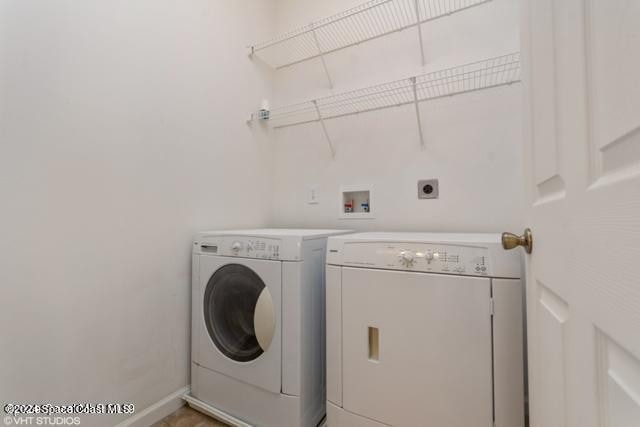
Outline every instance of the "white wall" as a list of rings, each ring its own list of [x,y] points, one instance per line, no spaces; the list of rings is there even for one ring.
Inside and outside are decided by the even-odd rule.
[[[249,61],[244,46],[273,33],[274,9],[269,1],[205,0],[64,0],[52,1],[4,0],[0,7],[0,402],[134,402],[139,410],[189,383],[190,242],[192,234],[199,229],[256,226],[267,223],[271,194],[271,152],[266,136],[244,124],[245,117],[271,89],[271,74]],[[111,426],[121,419],[104,416],[88,422],[91,426]]]
[[[315,123],[272,131],[275,153],[274,222],[281,226],[343,227],[365,229],[449,231],[492,231],[517,230],[521,229],[521,86],[515,85],[453,97],[422,104],[421,109],[427,149],[421,152],[413,105],[328,121],[327,126],[337,150],[336,159],[332,161],[319,125]],[[487,4],[447,18],[423,25],[427,66],[423,69],[420,63],[417,30],[411,29],[330,55],[326,59],[335,84],[334,93],[518,51],[519,47],[519,2],[512,0],[495,0]],[[276,72],[275,106],[330,94],[320,63],[314,60]],[[277,29],[284,31],[361,3],[361,0],[277,0]],[[370,185],[374,191],[372,205],[375,220],[338,220],[341,199],[338,189],[343,185]],[[417,180],[438,177],[441,197],[437,200],[417,200]],[[307,202],[310,187],[317,187],[319,204],[310,206]]]
[[[275,73],[275,92],[270,70],[247,58],[243,46],[281,31],[357,4],[361,0],[273,0],[191,0],[60,0],[53,2],[6,0],[0,3],[0,344],[0,402],[37,402],[114,401],[135,403],[140,410],[189,383],[190,236],[199,229],[274,225],[392,229],[500,231],[520,229],[520,89],[518,85],[440,100],[421,106],[428,149],[420,152],[414,116],[410,106],[330,122],[327,127],[335,139],[337,159],[331,159],[318,126],[313,124],[265,134],[262,126],[246,126],[243,119],[265,96],[277,104],[329,94],[320,65],[313,61]],[[518,50],[517,1],[495,0],[485,6],[424,26],[428,70]],[[421,71],[414,29],[332,55],[328,60],[337,92],[408,76]],[[376,220],[338,221],[339,185],[373,185]],[[442,195],[438,201],[417,201],[416,180],[439,177]],[[319,205],[306,204],[309,186],[319,188]],[[91,426],[112,426],[119,419],[103,417],[91,421]]]

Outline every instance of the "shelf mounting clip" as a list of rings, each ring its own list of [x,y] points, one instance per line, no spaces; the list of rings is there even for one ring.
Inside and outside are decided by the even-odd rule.
[[[335,150],[330,137],[326,128],[326,126],[320,110],[315,99],[312,102],[314,106],[317,113],[319,123],[320,123],[329,148],[332,156],[335,160],[335,154],[336,156]]]
[[[333,83],[324,58],[325,54],[320,45],[318,37],[313,22],[310,25],[311,32],[317,49],[319,53],[319,57],[321,61],[330,89],[333,89]]]
[[[412,87],[416,117],[421,147],[423,149],[425,148],[425,144],[423,130],[421,121],[419,103],[417,89],[417,80],[415,76],[409,79],[411,83]]]

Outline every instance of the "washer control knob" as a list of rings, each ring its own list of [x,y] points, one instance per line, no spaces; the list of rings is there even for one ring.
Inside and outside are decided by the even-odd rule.
[[[410,251],[403,251],[399,254],[400,262],[406,267],[411,267],[414,265],[415,261],[415,254]]]
[[[233,251],[237,253],[238,252],[242,249],[242,242],[238,241],[236,241],[232,243],[231,248]]]

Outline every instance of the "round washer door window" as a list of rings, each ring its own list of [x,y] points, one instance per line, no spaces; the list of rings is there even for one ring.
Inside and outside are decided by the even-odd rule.
[[[247,362],[254,360],[268,349],[275,332],[275,312],[270,292],[261,279],[254,271],[245,266],[237,264],[229,264],[218,269],[209,280],[204,294],[204,314],[206,327],[213,342],[223,354],[234,361]]]

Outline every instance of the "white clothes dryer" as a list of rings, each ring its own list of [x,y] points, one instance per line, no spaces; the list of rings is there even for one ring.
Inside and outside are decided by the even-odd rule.
[[[327,270],[327,421],[328,427],[413,427],[417,426],[476,427],[523,427],[525,420],[523,337],[523,300],[519,254],[502,250],[498,234],[362,233],[330,238],[328,243]]]
[[[325,386],[324,269],[327,237],[346,232],[334,230],[307,230],[261,229],[198,233],[193,245],[192,312],[192,378],[191,393],[185,398],[191,406],[235,426],[276,427],[316,427],[325,415]]]

